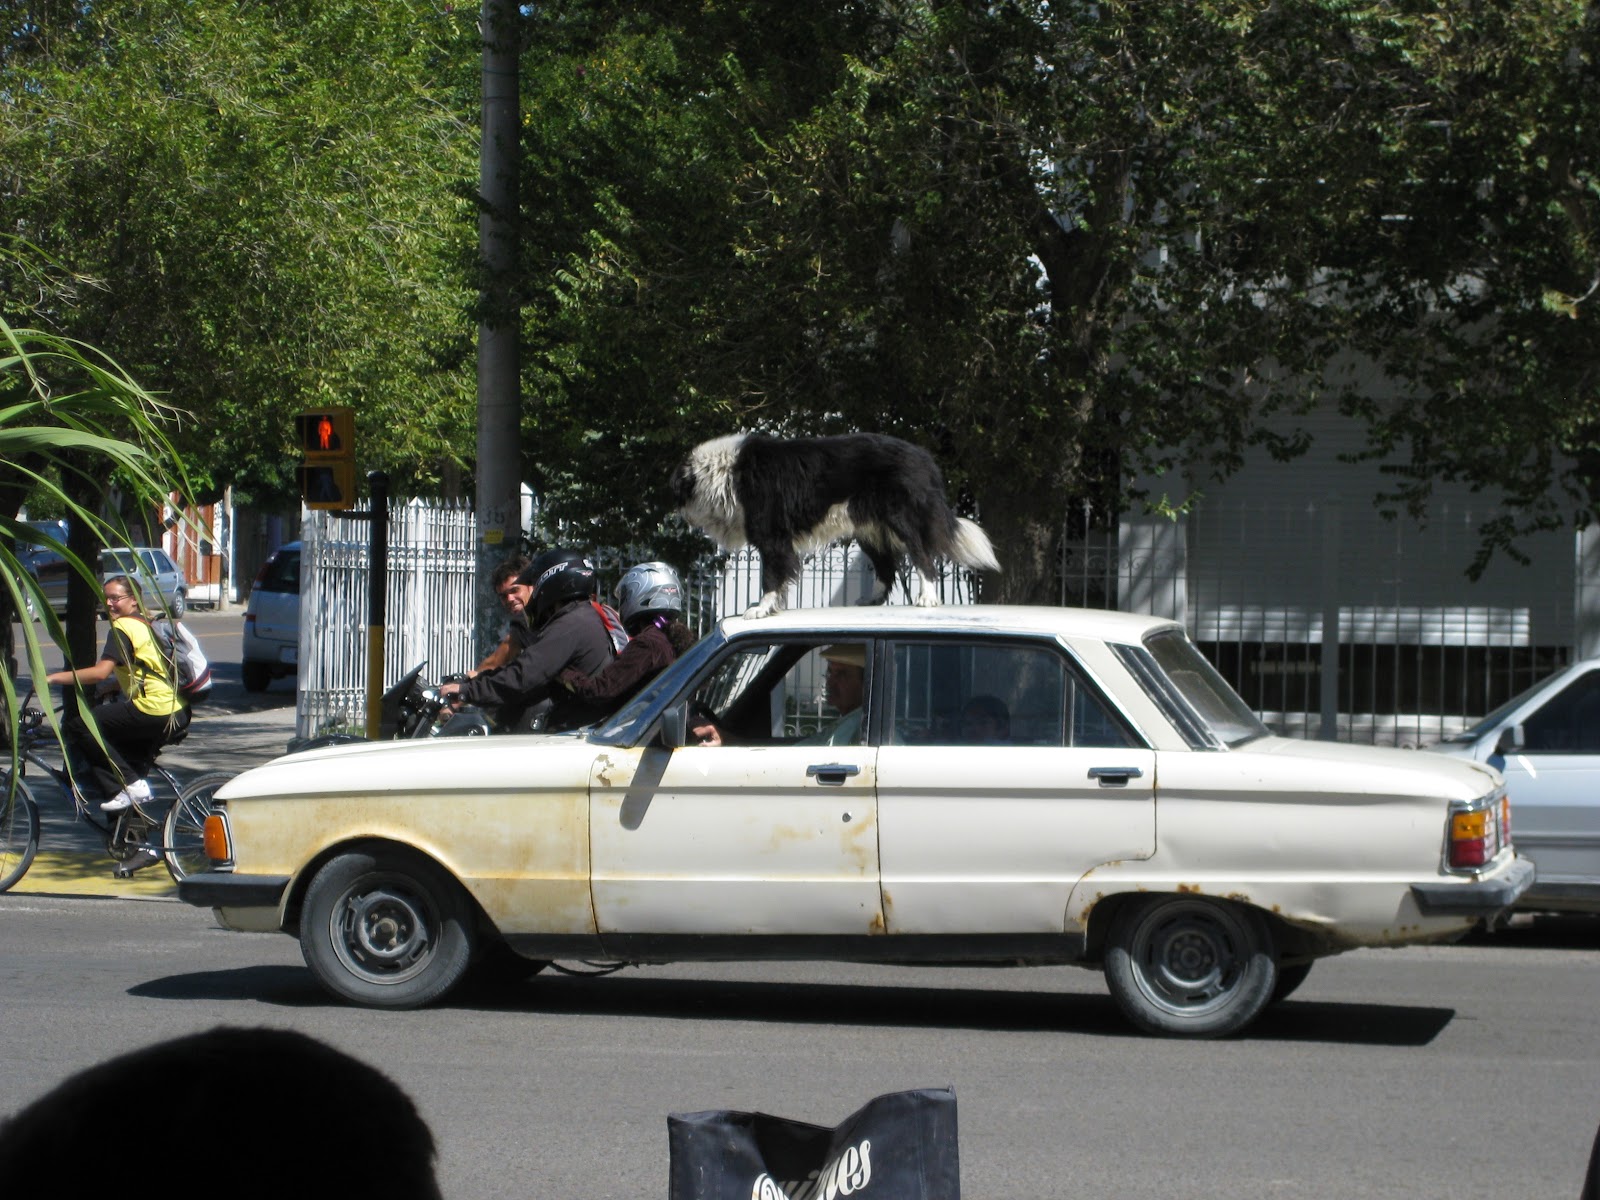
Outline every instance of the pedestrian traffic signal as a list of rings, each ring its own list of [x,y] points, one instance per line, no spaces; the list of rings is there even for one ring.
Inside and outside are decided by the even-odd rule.
[[[311,509],[346,509],[352,507],[355,499],[354,432],[354,412],[350,407],[332,406],[298,414],[295,418],[296,438],[302,457],[299,474],[303,502]]]

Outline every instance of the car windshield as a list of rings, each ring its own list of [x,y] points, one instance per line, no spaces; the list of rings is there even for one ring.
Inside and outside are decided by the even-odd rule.
[[[1517,709],[1524,705],[1536,693],[1545,689],[1557,680],[1569,675],[1575,668],[1576,663],[1540,681],[1504,703],[1464,731],[1440,738],[1442,744],[1464,744],[1474,742],[1500,725]]]
[[[1145,645],[1166,678],[1219,741],[1230,747],[1271,734],[1265,725],[1180,630],[1169,630],[1147,637]]]

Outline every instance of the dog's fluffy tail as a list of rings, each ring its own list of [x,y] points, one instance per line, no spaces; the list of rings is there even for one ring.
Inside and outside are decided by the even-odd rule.
[[[957,517],[955,529],[947,555],[969,569],[996,572],[1001,570],[988,537],[981,527],[970,519]]]

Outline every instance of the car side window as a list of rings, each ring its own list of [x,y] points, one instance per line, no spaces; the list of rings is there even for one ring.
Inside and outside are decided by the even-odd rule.
[[[1572,682],[1524,721],[1524,753],[1600,753],[1600,671],[1590,671]]]
[[[692,692],[690,723],[713,721],[728,744],[858,744],[865,740],[864,713],[867,647],[862,643],[841,645],[829,642],[788,640],[757,643],[743,642],[714,666]]]
[[[893,744],[1125,747],[1134,742],[1097,693],[1053,646],[995,642],[953,642],[897,643],[893,654],[894,667],[888,739]]]

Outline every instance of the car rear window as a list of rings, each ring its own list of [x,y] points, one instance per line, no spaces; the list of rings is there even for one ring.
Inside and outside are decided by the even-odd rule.
[[[1146,638],[1143,648],[1121,647],[1115,648],[1151,696],[1196,749],[1206,748],[1206,743],[1232,747],[1270,734],[1269,730],[1180,630],[1166,630]]]
[[[270,592],[293,593],[297,594],[300,590],[300,553],[296,551],[281,551],[266,564],[260,579],[255,585],[257,589]]]

